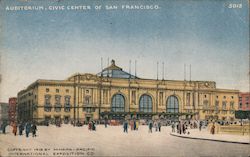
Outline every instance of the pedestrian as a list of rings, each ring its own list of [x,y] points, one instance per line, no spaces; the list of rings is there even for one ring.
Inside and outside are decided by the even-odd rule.
[[[22,136],[23,134],[23,132],[24,128],[22,123],[20,123],[19,126],[19,135]]]
[[[131,132],[134,128],[134,124],[132,120],[130,122]]]
[[[161,122],[159,120],[158,127],[159,132],[161,132]]]
[[[172,126],[172,132],[175,132],[175,123],[173,121]]]
[[[182,130],[183,134],[186,134],[187,126],[188,125],[187,122],[184,122],[182,126],[183,132]]]
[[[31,124],[28,122],[27,121],[25,128],[26,136],[28,139],[29,135],[31,128]]]
[[[194,124],[194,129],[198,128],[197,127],[197,122],[195,120],[194,122],[193,126]]]
[[[106,118],[104,124],[105,122],[105,128],[107,128],[107,123],[108,123]]]
[[[152,133],[152,130],[153,124],[150,120],[149,125],[149,133]]]
[[[6,132],[6,126],[7,126],[4,122],[2,125],[2,133],[5,134]]]
[[[92,121],[92,130],[95,131],[96,131],[95,121]]]
[[[17,131],[17,125],[14,121],[12,128],[13,126],[13,133],[16,137]]]
[[[124,128],[124,132],[128,133],[128,122],[126,121],[124,121],[123,128]]]
[[[176,130],[177,128],[177,133],[179,133],[179,123],[177,123],[177,127]]]
[[[155,130],[157,133],[158,129],[158,125],[156,121],[154,123]]]
[[[136,130],[138,130],[139,126],[139,120],[137,120],[136,123]]]
[[[134,129],[135,131],[137,126],[136,125],[136,120],[133,121],[134,125]]]
[[[201,132],[202,126],[202,121],[200,121],[199,125],[199,129]]]
[[[91,121],[89,121],[88,128],[91,132],[92,129],[92,126]]]
[[[215,132],[215,127],[214,122],[211,128],[211,134],[214,134]]]
[[[182,128],[181,121],[179,121],[178,130],[179,130],[179,134],[182,134]]]
[[[31,128],[32,132],[32,137],[36,137],[36,135],[37,127],[35,123],[34,122]]]

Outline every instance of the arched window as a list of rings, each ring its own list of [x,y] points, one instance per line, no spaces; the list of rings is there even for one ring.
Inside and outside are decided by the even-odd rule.
[[[117,94],[113,96],[112,101],[112,106],[111,111],[116,112],[124,112],[125,110],[125,100],[124,96],[120,94]]]
[[[139,106],[139,111],[142,112],[152,112],[152,105],[153,107],[152,102],[152,98],[148,95],[145,94],[140,97]]]
[[[170,98],[169,96],[167,100],[167,104],[166,108],[167,112],[174,113],[178,113],[179,111],[179,105],[178,100],[176,96],[170,96]]]

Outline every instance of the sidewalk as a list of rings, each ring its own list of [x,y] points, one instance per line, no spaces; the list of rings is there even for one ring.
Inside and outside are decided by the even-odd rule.
[[[176,133],[172,132],[171,131],[170,135],[178,137],[185,138],[201,140],[215,141],[220,142],[234,143],[243,144],[250,144],[250,139],[249,135],[239,135],[221,134],[213,134],[215,135],[210,134],[210,132],[205,129],[202,129],[202,131],[199,131],[199,129],[189,129],[186,131],[190,133],[189,136],[186,132],[186,134],[179,134],[175,132]]]

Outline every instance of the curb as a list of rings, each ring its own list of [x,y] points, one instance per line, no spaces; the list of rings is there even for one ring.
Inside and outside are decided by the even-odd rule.
[[[245,144],[249,145],[250,143],[250,142],[243,142],[229,141],[222,140],[210,139],[201,138],[191,137],[183,136],[170,133],[171,137],[172,136],[183,138],[194,139],[199,140],[214,141],[219,142],[230,143],[241,144]]]

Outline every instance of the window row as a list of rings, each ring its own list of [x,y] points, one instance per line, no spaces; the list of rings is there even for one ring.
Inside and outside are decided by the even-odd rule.
[[[45,105],[50,105],[51,103],[51,95],[45,95]],[[61,97],[63,97],[59,95],[55,95],[55,105],[60,105],[61,103]],[[66,105],[70,105],[70,99],[71,97],[69,96],[65,96],[64,99],[64,104]]]
[[[244,101],[249,101],[249,97],[243,97],[239,97],[239,101],[242,101],[243,99],[244,98],[246,100]]]
[[[140,97],[139,102],[139,111],[142,112],[149,113],[153,112],[153,104],[151,96],[147,95],[148,94],[144,94]],[[124,112],[125,110],[125,99],[123,95],[121,94],[117,94],[112,97],[111,111],[116,112]],[[170,96],[167,101],[166,110],[166,112],[178,113],[179,111],[179,104],[178,100],[176,96]]]
[[[54,109],[55,112],[61,112],[62,109],[64,109],[64,112],[70,112],[71,107],[70,109],[70,107],[65,107],[55,106]],[[52,106],[44,106],[44,111],[47,112],[51,112],[52,110]]]
[[[59,93],[60,91],[60,89],[55,89],[56,93]],[[46,92],[50,92],[50,88],[46,88]],[[65,92],[68,93],[69,93],[69,89],[65,89]]]
[[[239,103],[239,108],[242,108],[243,106],[242,102]],[[246,108],[249,108],[249,104],[248,101],[245,105]]]
[[[49,106],[44,106],[44,111],[47,112],[51,112],[54,107],[54,111],[57,112],[61,112],[62,111],[66,112],[70,112],[71,108],[73,111],[73,107],[67,106],[61,107],[63,106],[53,106],[55,107]],[[93,112],[95,112],[95,108],[82,108],[82,110],[88,112],[88,113]]]

